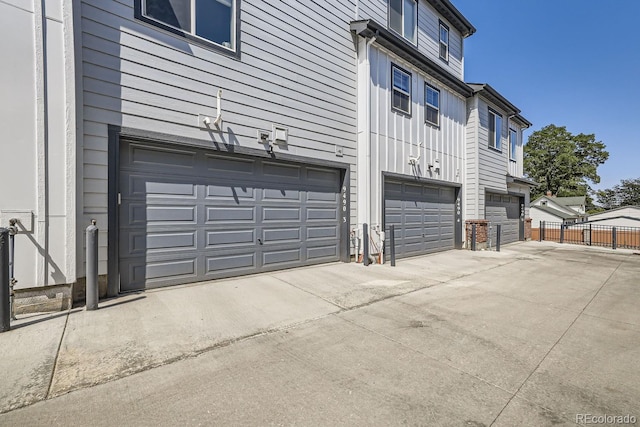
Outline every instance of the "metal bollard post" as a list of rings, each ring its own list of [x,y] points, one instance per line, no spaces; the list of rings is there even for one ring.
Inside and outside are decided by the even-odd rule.
[[[98,309],[98,229],[96,225],[96,220],[92,220],[91,225],[87,227],[86,232],[86,310],[94,310]]]
[[[5,332],[10,330],[10,293],[9,289],[10,285],[9,260],[9,230],[5,228],[0,228],[0,333]]]
[[[364,223],[366,224],[363,224],[363,265],[367,266],[370,264],[369,255],[369,241],[368,224]]]
[[[592,244],[592,224],[589,224],[589,246],[593,245]]]
[[[561,224],[560,233],[560,239],[559,243],[564,243],[565,225],[563,224]]]
[[[476,224],[472,224],[472,230],[471,245],[471,249],[472,251],[476,251],[477,232],[476,228]]]
[[[496,251],[499,252],[500,252],[501,237],[501,224],[497,224],[496,227],[496,234],[497,232],[496,239]]]
[[[541,221],[540,230],[540,237],[541,241],[545,240],[545,221]]]
[[[613,227],[612,228],[612,249],[617,249],[617,230],[615,226]]]
[[[390,250],[391,266],[394,267],[396,266],[396,258],[395,237],[395,227],[394,225],[390,225]]]

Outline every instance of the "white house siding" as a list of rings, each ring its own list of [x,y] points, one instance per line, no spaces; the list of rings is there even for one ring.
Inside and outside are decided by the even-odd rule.
[[[607,211],[603,212],[589,216],[589,220],[598,220],[608,218],[614,218],[622,216],[630,217],[640,219],[640,207],[631,206],[629,207],[620,208]]]
[[[532,206],[529,214],[532,221],[532,228],[540,228],[540,222],[544,221],[548,223],[559,223],[564,222],[562,218],[556,216]]]
[[[463,209],[465,218],[470,219],[478,219],[483,217],[479,212],[478,204],[479,184],[479,173],[478,162],[479,150],[477,141],[478,137],[478,111],[477,106],[478,100],[477,96],[467,99],[467,124],[465,130],[465,134],[466,142],[465,146],[466,156],[465,163],[466,167],[465,180],[465,201]]]
[[[102,224],[107,224],[107,130],[109,124],[141,130],[199,139],[208,145],[227,142],[250,148],[263,148],[256,141],[257,129],[271,129],[272,123],[289,127],[288,154],[351,164],[351,201],[355,205],[356,105],[356,64],[355,51],[348,24],[354,18],[355,2],[345,0],[331,4],[321,1],[293,2],[265,2],[257,0],[242,0],[241,5],[240,60],[231,58],[134,19],[133,0],[108,1],[100,0],[82,0],[82,39],[84,114],[84,166],[83,173],[84,219],[95,218]],[[223,133],[210,133],[198,128],[198,114],[216,116],[216,92],[222,88]],[[106,238],[101,238],[100,273],[106,273]],[[343,147],[344,157],[335,156],[335,145]]]
[[[618,218],[609,218],[601,220],[593,221],[592,224],[598,226],[625,227],[629,227],[640,228],[640,218],[626,218],[620,217]],[[590,222],[593,220],[590,216],[589,220]]]
[[[429,4],[425,1],[418,1],[418,35],[417,50],[436,62],[443,68],[453,75],[461,80],[464,80],[463,57],[463,39],[460,33]],[[388,0],[365,0],[358,2],[358,19],[371,19],[377,22],[384,27],[388,27]],[[450,53],[448,63],[439,58],[439,19],[449,27],[449,45]]]
[[[73,35],[68,32],[71,18],[71,0],[23,1],[0,1],[0,56],[4,62],[0,69],[0,92],[2,96],[0,111],[3,145],[3,166],[0,170],[0,180],[3,184],[0,199],[0,216],[2,226],[7,226],[11,218],[19,219],[22,232],[15,238],[15,276],[18,281],[16,289],[75,282],[75,106],[73,62]]]
[[[363,109],[363,114],[370,114],[370,139],[364,143],[370,144],[370,171],[368,176],[369,186],[366,190],[362,181],[359,188],[370,194],[370,204],[358,204],[359,209],[366,209],[370,212],[359,212],[358,219],[366,218],[374,228],[382,225],[382,172],[389,172],[413,177],[426,178],[460,184],[464,182],[465,99],[447,89],[441,84],[374,43],[370,48],[369,56],[370,66],[370,110]],[[391,69],[393,63],[411,73],[412,80],[411,117],[391,110]],[[425,81],[440,90],[440,128],[425,124],[424,113],[424,97]],[[440,172],[429,171],[427,164],[433,164],[437,158],[440,164]],[[409,164],[409,156],[420,157],[417,168]],[[367,42],[362,39],[361,46]]]

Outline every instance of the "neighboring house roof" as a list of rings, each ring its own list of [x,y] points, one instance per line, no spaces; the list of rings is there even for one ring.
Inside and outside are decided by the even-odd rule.
[[[595,219],[589,219],[588,223],[595,223],[603,221],[607,221],[619,219],[625,219],[633,221],[638,221],[640,224],[640,217],[634,217],[622,215],[618,216],[612,217],[607,217]]]
[[[467,83],[468,86],[472,88],[475,94],[480,94],[494,104],[504,111],[507,115],[515,115],[521,112],[518,108],[511,103],[503,96],[488,84],[484,83]]]
[[[538,209],[542,211],[562,219],[564,220],[568,219],[572,219],[579,218],[579,214],[572,215],[547,206],[541,205],[532,205],[531,204],[530,209]]]
[[[470,36],[476,32],[476,29],[449,0],[426,0],[432,6],[460,32],[465,38]]]
[[[604,214],[608,214],[612,212],[621,211],[619,210],[633,209],[638,210],[640,216],[640,205],[630,205],[628,206],[621,206],[621,207],[608,210],[591,215],[589,216],[592,218],[600,216]]]
[[[586,216],[581,213],[570,207],[576,205],[567,205],[558,201],[559,198],[560,200],[567,199],[573,199],[571,198],[555,197],[551,197],[544,195],[531,202],[530,206],[540,206],[544,203],[546,205],[550,204],[556,206],[551,208],[555,210],[563,210],[567,214],[574,215],[577,217],[581,217]]]
[[[375,37],[378,44],[393,52],[401,58],[426,73],[437,79],[443,84],[466,98],[473,96],[473,90],[462,81],[443,68],[433,60],[429,58],[403,39],[390,32],[386,27],[372,20],[360,20],[350,22],[350,30],[356,34],[367,38],[371,38]]]
[[[557,203],[567,207],[574,206],[578,206],[585,205],[586,203],[586,196],[577,196],[573,197],[554,197],[553,200]]]

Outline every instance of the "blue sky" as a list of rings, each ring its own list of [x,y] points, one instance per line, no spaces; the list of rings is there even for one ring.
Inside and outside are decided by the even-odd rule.
[[[519,108],[527,119],[533,123],[532,128],[525,132],[525,141],[532,132],[550,124],[565,126],[571,133],[595,133],[596,139],[605,143],[610,154],[609,160],[598,169],[602,182],[593,188],[608,188],[627,178],[640,178],[640,34],[640,0],[599,1],[593,0],[451,0],[477,29],[476,33],[465,40],[465,81],[488,83]]]

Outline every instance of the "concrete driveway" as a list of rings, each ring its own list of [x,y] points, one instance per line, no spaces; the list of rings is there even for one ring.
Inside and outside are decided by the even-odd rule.
[[[533,242],[504,246],[502,253],[454,251],[398,261],[398,267],[336,264],[148,292],[102,303],[99,312],[71,311],[67,314],[22,319],[15,330],[0,335],[0,370],[6,373],[0,392],[0,425],[393,425],[458,426],[573,425],[582,421],[632,421],[640,416],[640,257],[630,252]],[[36,347],[39,354],[28,354],[28,346]]]

